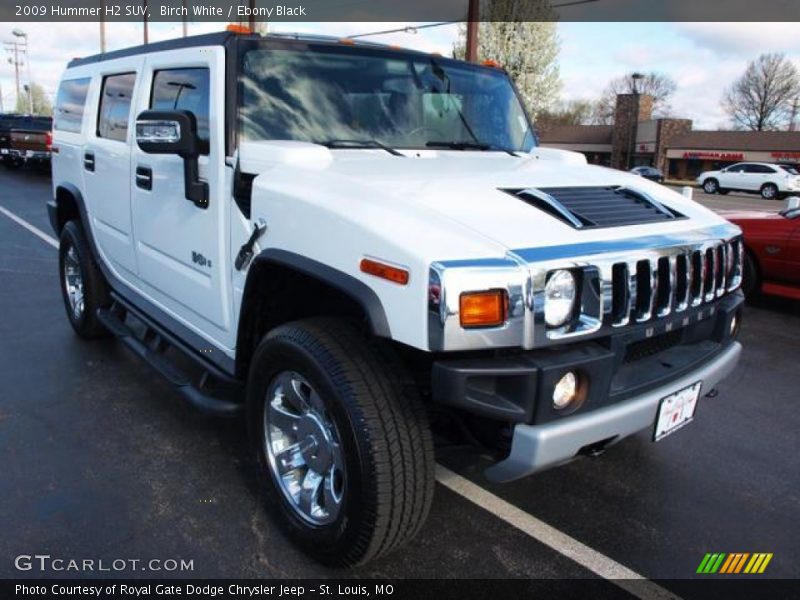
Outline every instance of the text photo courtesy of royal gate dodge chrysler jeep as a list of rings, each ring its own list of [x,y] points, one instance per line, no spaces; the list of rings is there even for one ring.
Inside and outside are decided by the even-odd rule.
[[[794,597],[800,551],[794,530],[800,490],[796,402],[800,288],[800,38],[781,15],[800,11],[764,0],[765,23],[747,22],[749,7],[730,7],[730,23],[708,22],[700,6],[681,0],[658,9],[686,15],[663,23],[649,6],[550,3],[545,0],[469,0],[408,6],[377,0],[367,6],[285,5],[287,16],[262,16],[270,2],[186,2],[121,0],[99,21],[92,1],[0,22],[6,60],[0,67],[0,295],[0,499],[0,598],[298,596],[696,598],[727,594],[764,598]]]

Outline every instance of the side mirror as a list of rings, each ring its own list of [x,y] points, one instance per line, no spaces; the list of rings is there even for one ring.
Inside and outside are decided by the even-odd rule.
[[[199,207],[204,208],[208,207],[208,184],[199,179],[198,157],[200,153],[196,117],[189,111],[178,110],[174,111],[144,111],[137,116],[136,125],[136,143],[143,152],[151,154],[176,154],[184,160],[185,197]]]
[[[800,208],[800,197],[797,196],[787,197],[785,203],[785,208],[783,212],[787,212],[795,210]]]

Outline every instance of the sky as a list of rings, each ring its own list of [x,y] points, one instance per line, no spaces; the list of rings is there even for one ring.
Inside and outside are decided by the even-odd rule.
[[[633,70],[663,72],[676,80],[678,88],[671,102],[673,116],[693,119],[695,129],[720,129],[730,125],[720,103],[723,92],[745,69],[748,62],[764,52],[784,52],[800,69],[800,37],[795,23],[707,23],[558,23],[558,30],[561,46],[559,58],[563,100],[597,98],[609,80]],[[95,23],[15,23],[1,22],[0,41],[13,40],[12,29],[19,28],[27,33],[30,41],[30,74],[33,81],[41,84],[52,99],[65,63],[73,57],[99,53],[99,25]],[[448,55],[457,36],[457,25],[439,27],[370,37],[370,40]],[[270,26],[271,31],[296,31],[345,36],[415,25],[410,23],[277,23]],[[107,27],[108,50],[140,44],[142,40],[142,26],[134,23],[109,23]],[[0,84],[4,111],[13,108],[15,96],[14,70],[5,55],[0,63]],[[155,41],[181,36],[181,23],[155,23],[150,25],[150,40]],[[225,23],[189,23],[189,35],[223,29]],[[26,65],[21,72],[22,83],[29,79]]]

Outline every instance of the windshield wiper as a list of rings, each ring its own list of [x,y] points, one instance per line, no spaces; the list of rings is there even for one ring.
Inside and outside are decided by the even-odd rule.
[[[406,156],[395,149],[375,140],[368,139],[364,140],[352,139],[335,139],[321,142],[317,142],[321,145],[330,148],[349,148],[353,149],[364,148],[376,148],[384,150],[389,153],[396,156]]]
[[[512,156],[519,157],[513,150],[493,144],[487,143],[464,141],[434,141],[436,140],[426,142],[426,147],[442,147],[457,150],[468,150],[489,151],[494,150],[504,152]]]

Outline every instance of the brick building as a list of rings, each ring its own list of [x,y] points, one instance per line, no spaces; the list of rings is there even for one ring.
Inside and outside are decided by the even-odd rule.
[[[655,166],[673,179],[692,179],[703,171],[719,168],[741,161],[800,163],[800,132],[705,131],[692,129],[692,121],[687,119],[667,118],[652,119],[653,97],[643,94],[625,94],[618,96],[614,125],[551,126],[539,132],[541,146],[583,152],[590,163],[626,170],[634,166],[645,165]]]

